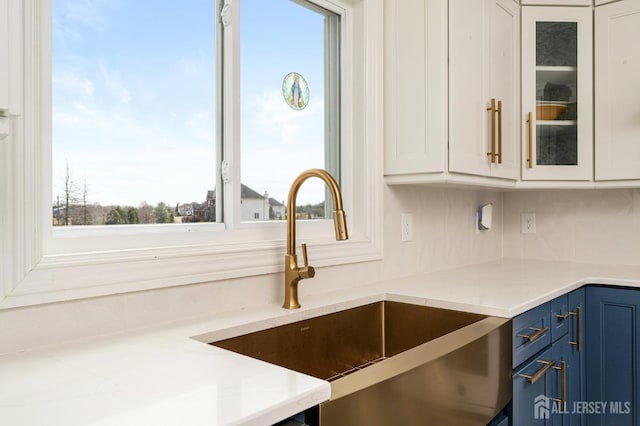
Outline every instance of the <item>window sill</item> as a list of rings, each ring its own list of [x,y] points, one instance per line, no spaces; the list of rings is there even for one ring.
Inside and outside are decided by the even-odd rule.
[[[138,250],[127,252],[102,253],[56,256],[46,256],[4,300],[0,301],[0,309],[5,309],[92,297],[194,284],[282,272],[285,247],[285,240],[245,243],[233,243],[191,247]],[[313,240],[309,243],[309,255],[313,266],[322,267],[376,260],[382,257],[382,250],[369,240],[361,237],[352,238],[343,242],[336,242],[332,238]]]

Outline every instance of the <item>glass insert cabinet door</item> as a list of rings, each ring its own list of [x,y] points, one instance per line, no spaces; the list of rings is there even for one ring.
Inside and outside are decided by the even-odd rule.
[[[522,8],[522,53],[523,151],[523,180],[591,180],[593,173],[592,122],[592,17],[590,9],[574,7],[526,7]]]

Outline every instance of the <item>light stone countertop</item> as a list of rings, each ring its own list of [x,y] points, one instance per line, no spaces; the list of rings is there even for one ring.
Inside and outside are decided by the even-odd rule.
[[[382,300],[391,300],[504,317],[512,317],[562,294],[590,283],[640,287],[640,266],[589,265],[563,262],[525,261],[507,259],[384,282],[303,299],[301,309],[292,312],[273,305],[187,321],[160,328],[89,339],[31,351],[0,356],[0,424],[13,426],[32,425],[269,425],[329,399],[330,387],[327,382],[217,348],[204,343]]]

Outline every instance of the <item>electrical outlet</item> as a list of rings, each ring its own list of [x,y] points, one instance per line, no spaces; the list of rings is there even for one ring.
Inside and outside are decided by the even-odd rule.
[[[536,213],[521,213],[521,234],[536,234]]]
[[[401,241],[406,242],[412,241],[413,237],[412,222],[412,214],[408,213],[402,213],[401,216]]]

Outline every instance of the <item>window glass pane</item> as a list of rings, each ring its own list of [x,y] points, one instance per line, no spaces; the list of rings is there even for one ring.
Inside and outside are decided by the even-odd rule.
[[[338,28],[336,15],[305,2],[286,0],[241,0],[240,18],[241,118],[241,177],[243,188],[241,211],[242,221],[285,219],[285,206],[289,187],[298,174],[309,168],[325,168],[337,178],[337,160],[331,158],[337,151],[337,123],[326,110],[336,111],[339,104],[337,94],[327,89],[337,76],[337,49],[332,49],[327,40],[336,40]],[[317,179],[310,179],[301,188],[297,199],[299,218],[325,218],[325,184]],[[334,126],[335,133],[331,133],[330,126]]]
[[[53,0],[52,85],[53,137],[53,225],[63,225],[119,223],[155,223],[211,220],[215,218],[212,200],[216,174],[215,123],[216,88],[215,43],[215,1],[121,0],[97,1],[73,0]]]

